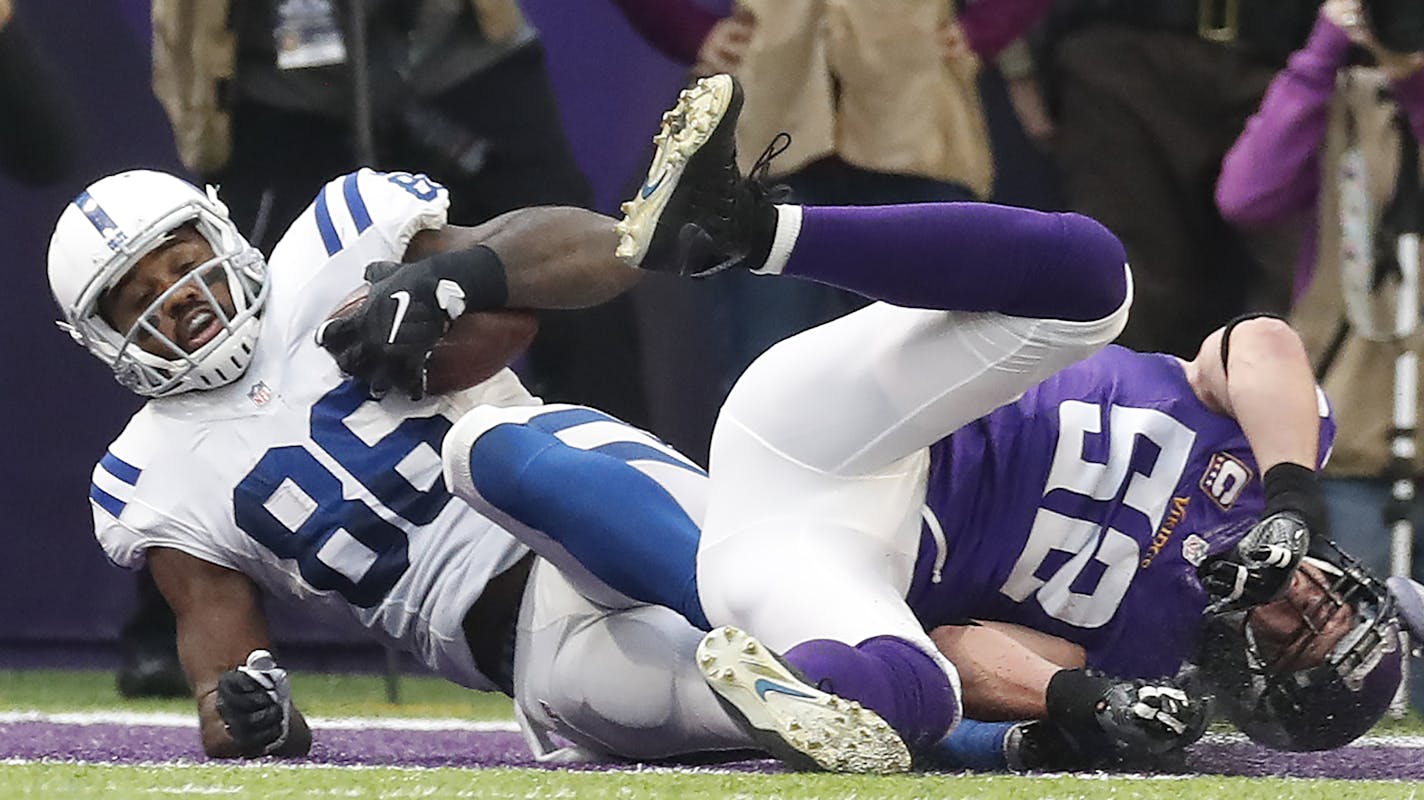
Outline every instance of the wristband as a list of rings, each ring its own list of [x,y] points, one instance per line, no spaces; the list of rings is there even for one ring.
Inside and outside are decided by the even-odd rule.
[[[1313,536],[1329,537],[1328,518],[1318,474],[1310,468],[1296,463],[1282,462],[1268,469],[1262,479],[1265,496],[1265,506],[1263,517],[1283,511],[1290,511],[1299,515]]]
[[[471,248],[442,252],[421,259],[408,266],[426,271],[435,281],[448,280],[458,285],[463,293],[463,305],[449,310],[452,319],[466,312],[503,308],[508,298],[508,289],[505,267],[497,254],[483,244]]]
[[[1095,718],[1110,682],[1086,668],[1058,670],[1050,679],[1045,695],[1048,718],[1071,735],[1094,738],[1094,734],[1102,735]]]

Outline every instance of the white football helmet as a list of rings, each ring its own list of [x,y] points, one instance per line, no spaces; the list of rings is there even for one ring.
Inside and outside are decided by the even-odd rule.
[[[58,325],[112,369],[118,382],[142,396],[162,397],[197,389],[210,389],[232,382],[248,368],[260,327],[260,313],[269,291],[264,256],[241,235],[211,186],[206,193],[173,175],[149,170],[133,170],[103,178],[82,191],[61,214],[51,239],[48,255],[48,273],[52,291],[65,317]],[[175,229],[191,223],[211,247],[216,257],[183,276],[152,302],[128,331],[116,331],[99,313],[99,300],[146,255],[168,239]],[[184,287],[195,286],[216,312],[223,330],[190,354],[159,332],[151,320],[167,299]],[[218,303],[207,283],[224,276],[233,300],[234,313],[229,315]],[[165,358],[139,347],[135,337],[145,331],[172,353]],[[222,270],[224,275],[209,277],[213,270]]]

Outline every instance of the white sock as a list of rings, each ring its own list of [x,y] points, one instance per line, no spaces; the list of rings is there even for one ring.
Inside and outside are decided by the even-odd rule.
[[[778,204],[774,207],[777,212],[777,222],[773,242],[765,264],[751,271],[757,274],[780,275],[794,249],[801,229],[802,219],[802,209],[800,205]]]

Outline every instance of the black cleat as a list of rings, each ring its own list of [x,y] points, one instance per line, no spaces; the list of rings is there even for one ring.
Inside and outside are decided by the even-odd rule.
[[[772,157],[784,149],[789,137],[779,135],[746,178],[737,169],[735,130],[743,99],[741,88],[730,75],[721,74],[703,78],[681,93],[675,107],[664,115],[661,130],[653,140],[657,147],[646,180],[635,197],[620,206],[625,217],[615,225],[620,238],[616,254],[633,267],[691,277],[704,277],[734,266],[757,267],[764,262],[773,242],[777,216],[773,198],[760,181]]]

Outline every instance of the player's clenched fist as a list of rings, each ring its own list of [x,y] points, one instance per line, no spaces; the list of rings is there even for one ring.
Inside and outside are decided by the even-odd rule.
[[[1049,719],[1060,728],[1078,751],[1093,761],[1146,761],[1178,751],[1200,738],[1207,724],[1206,702],[1172,681],[1113,680],[1088,669],[1061,670],[1050,682],[1047,694]]]
[[[292,714],[291,689],[286,671],[277,666],[271,654],[259,648],[248,655],[245,665],[225,672],[220,676],[217,691],[217,709],[229,734],[242,754],[249,757],[270,754],[284,746],[289,733]]]

